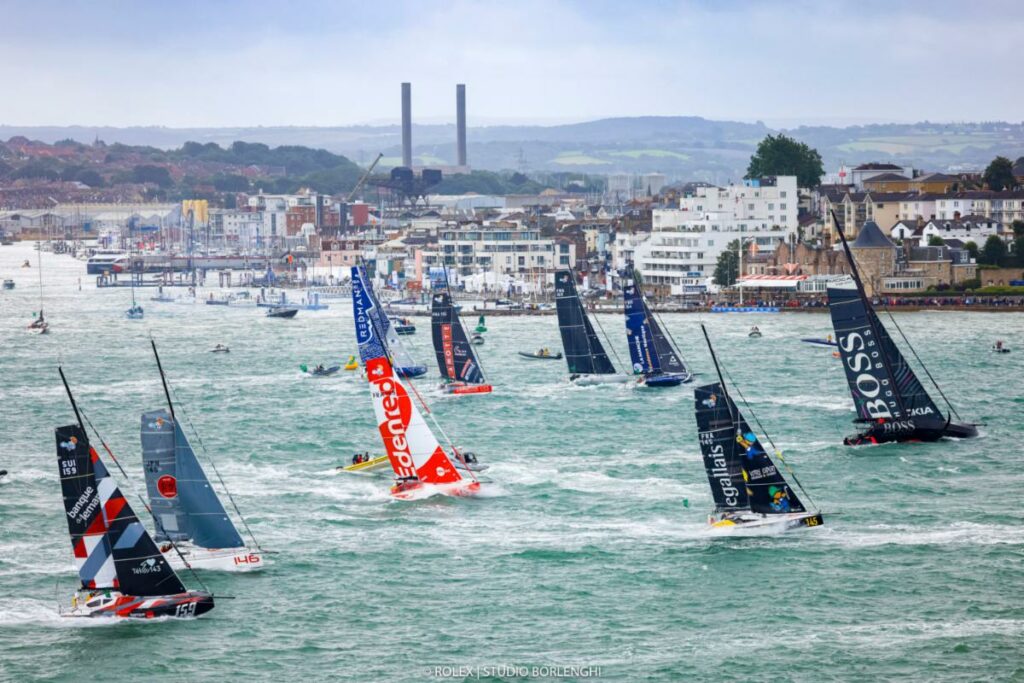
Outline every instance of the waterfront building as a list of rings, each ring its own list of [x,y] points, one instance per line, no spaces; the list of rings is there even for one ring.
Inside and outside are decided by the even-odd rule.
[[[578,253],[572,241],[543,237],[540,229],[526,226],[520,221],[498,220],[492,221],[449,224],[439,229],[436,247],[421,250],[424,267],[446,265],[462,276],[488,272],[499,275],[534,273],[539,270],[546,272],[574,266]]]
[[[652,231],[649,239],[635,246],[633,254],[635,266],[647,284],[664,288],[675,295],[699,291],[713,274],[719,255],[735,241],[751,253],[774,249],[779,242],[790,240],[796,235],[798,224],[798,191],[795,175],[747,181],[743,184],[724,187],[698,187],[693,194],[681,197],[678,208],[654,209],[652,213]]]

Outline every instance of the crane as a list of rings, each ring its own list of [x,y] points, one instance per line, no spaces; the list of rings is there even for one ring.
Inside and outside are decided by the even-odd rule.
[[[358,181],[351,192],[347,197],[345,201],[346,204],[351,203],[359,189],[361,188],[378,163],[383,157],[384,153],[379,153],[378,155]]]

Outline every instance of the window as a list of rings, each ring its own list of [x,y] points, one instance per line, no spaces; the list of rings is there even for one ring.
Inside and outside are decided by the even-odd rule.
[[[781,203],[780,206],[780,210],[786,210],[787,207],[785,203]],[[881,205],[879,205],[879,208],[881,208]]]
[[[768,205],[768,209],[770,210],[774,210],[774,203],[769,203]]]
[[[782,198],[786,198],[787,194],[787,192],[785,191],[780,191],[780,197]]]
[[[525,257],[523,256],[519,256],[518,259],[518,265],[522,267],[523,266],[525,266]]]
[[[563,265],[568,266],[569,264],[569,257],[567,256],[560,256],[559,263],[560,261],[560,265]]]

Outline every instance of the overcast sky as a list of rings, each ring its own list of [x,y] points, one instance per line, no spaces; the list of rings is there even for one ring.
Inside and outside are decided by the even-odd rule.
[[[454,121],[454,83],[466,82],[470,125],[587,120],[609,116],[692,115],[781,125],[883,121],[1024,120],[1024,77],[1019,68],[1024,21],[1024,1],[861,0],[857,2],[708,0],[660,2],[586,0],[418,1],[405,2],[168,0],[106,1],[0,0],[0,123],[24,125],[164,125],[169,126],[322,125],[394,122],[399,118],[399,82],[412,81],[414,118],[421,123]]]

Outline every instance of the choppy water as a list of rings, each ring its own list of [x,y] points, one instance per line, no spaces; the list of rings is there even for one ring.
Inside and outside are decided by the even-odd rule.
[[[1002,680],[1022,677],[1024,521],[1020,445],[1024,396],[1024,318],[1018,314],[901,313],[901,323],[965,417],[988,423],[973,441],[852,449],[839,445],[853,418],[840,367],[828,351],[797,340],[829,332],[827,315],[704,316],[721,357],[827,517],[824,529],[766,538],[709,538],[703,524],[711,499],[699,459],[690,386],[663,390],[568,386],[563,363],[518,360],[516,350],[559,345],[555,318],[492,318],[481,357],[497,389],[492,396],[431,397],[436,414],[453,438],[489,463],[501,495],[479,500],[390,501],[384,480],[333,474],[356,451],[380,449],[366,386],[352,374],[321,381],[301,378],[297,364],[344,360],[354,349],[350,307],[344,303],[288,321],[267,320],[253,309],[158,304],[142,294],[146,320],[125,321],[128,292],[94,290],[79,261],[44,253],[49,336],[37,339],[22,330],[36,304],[35,271],[16,268],[33,251],[21,246],[0,248],[0,277],[14,277],[18,289],[0,293],[0,466],[12,472],[0,488],[0,678],[12,680],[430,680],[435,666],[593,666],[608,680]],[[235,596],[198,621],[102,624],[59,618],[57,608],[76,587],[54,460],[52,428],[74,420],[55,369],[61,358],[79,400],[140,488],[138,414],[163,403],[147,340],[154,335],[180,403],[216,460],[261,543],[278,553],[262,575],[204,575],[216,593]],[[710,381],[713,373],[694,315],[667,315],[665,320],[691,362]],[[624,357],[621,318],[601,316]],[[987,350],[997,335],[1018,348],[1000,357]],[[427,361],[429,338],[425,328],[410,340]],[[230,355],[207,353],[217,341],[231,345]],[[748,340],[745,330],[756,322],[766,336]]]

